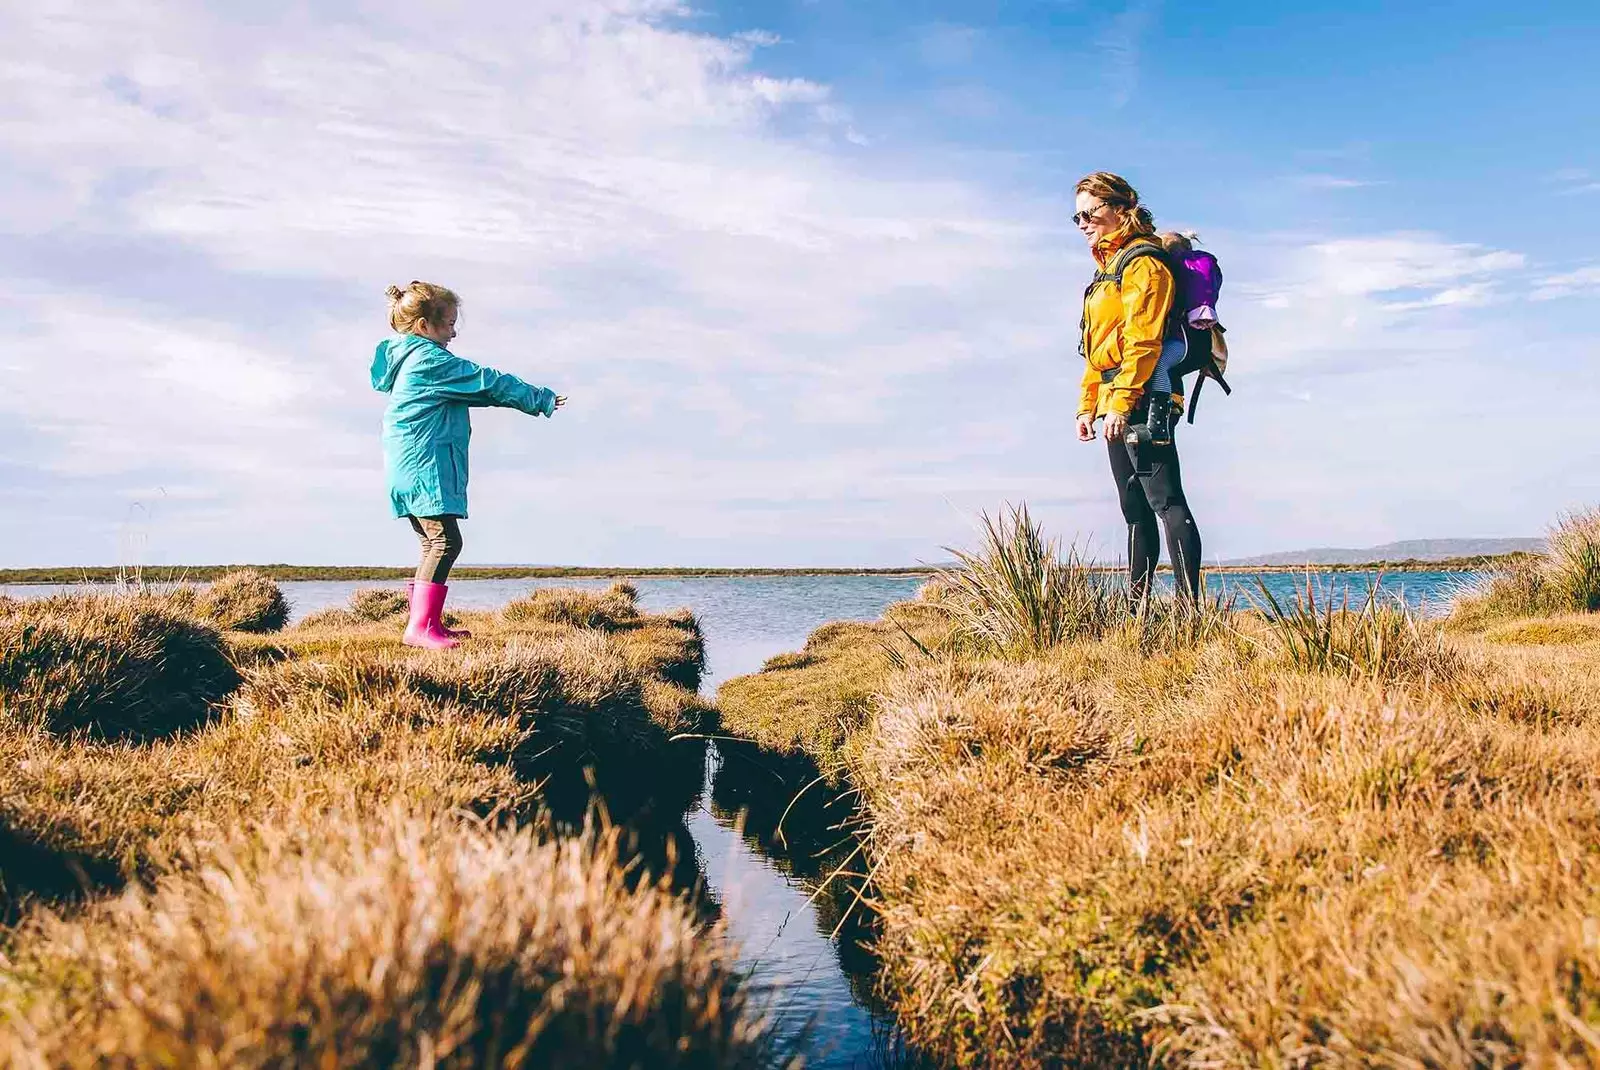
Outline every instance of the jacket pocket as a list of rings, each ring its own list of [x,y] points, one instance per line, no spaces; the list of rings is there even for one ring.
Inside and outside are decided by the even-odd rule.
[[[449,445],[447,449],[452,491],[461,495],[465,493],[468,476],[466,458],[464,452],[454,445]]]

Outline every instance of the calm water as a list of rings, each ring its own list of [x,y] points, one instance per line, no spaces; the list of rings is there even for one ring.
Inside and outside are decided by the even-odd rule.
[[[712,751],[701,808],[687,817],[707,880],[756,979],[776,993],[773,1011],[788,1036],[806,1036],[807,1066],[835,1070],[883,1067],[893,1027],[854,995],[837,946],[809,900],[812,890],[740,834],[735,817],[713,807],[709,780],[719,756]],[[813,629],[833,619],[875,619],[889,603],[913,596],[921,579],[898,577],[822,577],[730,578],[637,579],[642,608],[654,611],[690,606],[704,627],[709,660],[706,688],[713,690],[719,681],[758,669],[768,656],[798,648]],[[1413,573],[1386,575],[1350,573],[1312,575],[1319,596],[1364,598],[1370,583],[1426,611],[1437,611],[1467,579],[1459,574]],[[538,586],[606,587],[605,580],[497,581],[460,581],[451,585],[450,604],[467,609],[493,609]],[[403,588],[403,583],[291,582],[282,584],[296,617],[345,603],[357,587],[384,586]],[[1291,600],[1306,581],[1305,574],[1266,573],[1212,577],[1211,588],[1258,596],[1258,578],[1280,601]],[[42,596],[64,588],[18,586],[0,588],[0,593],[24,598]]]

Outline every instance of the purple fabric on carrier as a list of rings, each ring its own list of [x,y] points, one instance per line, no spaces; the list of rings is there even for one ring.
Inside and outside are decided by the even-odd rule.
[[[1176,256],[1176,306],[1185,313],[1202,306],[1215,307],[1219,298],[1222,281],[1222,274],[1217,259],[1208,252],[1196,250]]]

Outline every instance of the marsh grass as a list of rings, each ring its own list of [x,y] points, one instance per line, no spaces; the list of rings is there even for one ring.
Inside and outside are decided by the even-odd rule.
[[[1600,611],[1600,508],[1566,514],[1546,534],[1547,551],[1543,555],[1514,561],[1479,583],[1465,588],[1455,599],[1450,622],[1459,629],[1477,630],[1513,618]]]
[[[631,625],[638,619],[637,590],[633,585],[618,582],[603,592],[572,588],[545,588],[535,590],[525,598],[511,602],[500,613],[507,623],[543,622],[564,624],[585,629],[614,629]]]
[[[194,612],[222,630],[261,633],[274,632],[284,628],[289,616],[289,605],[278,584],[265,574],[256,570],[242,570],[224,575],[199,592],[194,601]]]
[[[1600,1062],[1600,945],[1593,940],[1600,873],[1600,633],[1587,613],[1503,621],[1476,635],[1444,629],[1373,590],[1340,596],[1313,586],[1287,601],[1262,590],[1252,609],[1217,601],[1190,617],[1162,599],[1100,631],[1017,654],[1028,642],[940,643],[937,633],[889,658],[894,623],[826,625],[799,653],[774,657],[762,673],[723,684],[725,728],[779,747],[832,728],[826,749],[861,803],[860,849],[850,868],[876,913],[882,992],[914,1045],[955,1066],[1037,1068],[1163,1065],[1215,1068],[1335,1066],[1436,1067],[1590,1066]],[[953,629],[946,588],[927,593],[924,612]],[[842,717],[847,700],[865,712]]]
[[[280,1066],[597,1067],[732,1068],[780,1064],[728,944],[660,881],[632,881],[619,865],[615,830],[556,840],[531,830],[491,829],[450,815],[418,816],[397,809],[378,814],[329,814],[321,828],[262,826],[158,883],[70,916],[40,913],[22,927],[0,994],[18,1027],[0,1033],[7,1065],[73,1067],[128,1065],[275,1067]]]
[[[156,591],[31,601],[0,613],[5,716],[0,718],[0,907],[8,918],[35,911],[8,939],[0,984],[12,987],[0,1017],[0,1062],[9,1065],[270,1065],[337,1064],[415,1059],[439,1065],[550,1065],[563,1044],[585,1065],[771,1065],[742,984],[712,933],[678,926],[669,896],[612,841],[607,880],[629,891],[595,906],[618,915],[606,923],[549,907],[567,894],[539,875],[557,854],[577,896],[600,871],[562,855],[596,788],[619,817],[646,805],[677,815],[700,785],[701,749],[670,744],[673,734],[703,732],[714,716],[679,680],[699,680],[704,644],[692,615],[633,616],[625,629],[471,616],[475,638],[467,648],[433,655],[400,646],[393,620],[344,619],[267,634],[218,633]],[[431,823],[476,814],[490,838],[508,821],[544,821],[536,843],[512,844],[516,875],[547,898],[534,918],[535,899],[421,864],[400,874],[395,859],[422,850],[493,866],[501,846],[461,845]],[[182,659],[193,638],[239,688],[206,695],[206,718],[179,717],[171,703],[195,700],[196,671]],[[428,827],[388,843],[374,831],[393,810]],[[506,958],[510,943],[535,951],[546,958]],[[359,916],[382,919],[357,935],[346,923]],[[37,897],[62,907],[60,916],[38,914]],[[298,846],[272,855],[270,836]],[[102,898],[128,884],[125,900]]]
[[[1083,562],[1075,546],[1062,557],[1058,540],[1046,538],[1024,504],[1004,509],[996,517],[982,514],[982,543],[975,552],[947,548],[959,565],[937,574],[939,598],[928,601],[947,610],[957,633],[977,648],[1021,657],[1040,654],[1064,642],[1100,636],[1122,621],[1127,612],[1125,598]]]
[[[1449,676],[1458,666],[1459,658],[1454,658],[1437,626],[1424,620],[1399,597],[1381,596],[1377,579],[1369,582],[1364,598],[1354,605],[1348,587],[1340,594],[1319,588],[1309,571],[1291,603],[1285,605],[1259,579],[1257,607],[1262,612],[1281,661],[1293,670],[1362,679],[1392,680]]]
[[[205,722],[241,681],[216,630],[186,615],[172,611],[162,600],[142,595],[120,598],[97,595],[64,595],[21,604],[0,619],[0,719],[37,726],[62,735],[83,732],[105,738],[147,739],[172,734]]]
[[[409,612],[409,603],[405,591],[401,589],[368,587],[355,590],[349,600],[349,611],[357,618],[368,621],[384,621]]]

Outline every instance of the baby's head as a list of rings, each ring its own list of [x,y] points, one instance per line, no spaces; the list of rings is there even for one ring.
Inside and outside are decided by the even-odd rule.
[[[1171,231],[1159,234],[1159,241],[1165,251],[1170,254],[1186,254],[1193,251],[1194,244],[1198,239],[1198,235],[1194,232],[1181,232]]]
[[[387,291],[390,307],[390,324],[395,331],[405,334],[415,334],[427,338],[446,347],[456,334],[455,326],[461,300],[453,291],[438,285],[414,280],[406,287],[390,286]]]

